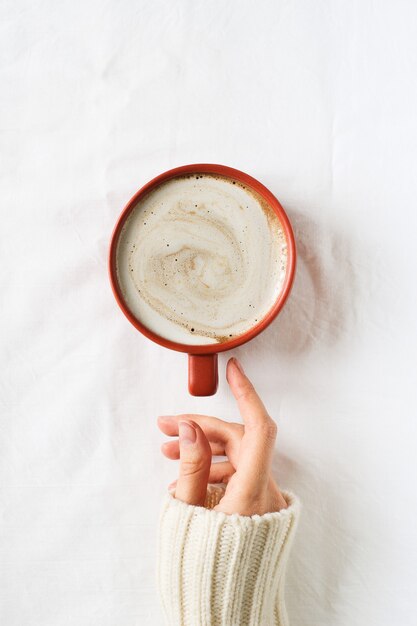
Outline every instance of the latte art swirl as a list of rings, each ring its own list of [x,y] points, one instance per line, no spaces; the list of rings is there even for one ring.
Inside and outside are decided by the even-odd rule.
[[[280,290],[286,271],[286,242],[281,225],[275,213],[253,192],[226,178],[209,175],[179,177],[165,182],[140,200],[125,223],[119,238],[116,261],[118,280],[127,304],[134,315],[146,326],[164,338],[187,344],[199,344],[221,342],[243,333],[258,323],[272,306]]]

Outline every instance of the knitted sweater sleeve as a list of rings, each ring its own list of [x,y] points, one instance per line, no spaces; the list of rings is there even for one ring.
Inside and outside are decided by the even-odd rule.
[[[289,492],[282,492],[289,507],[278,512],[250,516],[230,515],[212,510],[224,494],[224,487],[209,485],[205,507],[189,505],[174,498],[172,493],[166,494],[159,521],[157,575],[157,584],[167,626],[288,626],[288,621],[284,601],[285,568],[298,521],[300,506],[298,498]]]

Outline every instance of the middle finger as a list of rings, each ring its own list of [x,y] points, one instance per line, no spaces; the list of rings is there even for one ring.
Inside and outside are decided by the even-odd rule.
[[[167,441],[161,445],[161,450],[164,455],[168,458],[174,460],[178,460],[180,457],[179,439]],[[213,456],[226,456],[226,453],[224,445],[219,443],[209,442],[211,450]]]
[[[212,416],[193,414],[180,414],[180,415],[158,416],[158,426],[163,433],[169,436],[178,436],[178,425],[180,420],[192,420],[201,426],[210,442],[224,444],[232,440],[234,441],[242,439],[244,432],[244,428],[242,424],[228,422]]]

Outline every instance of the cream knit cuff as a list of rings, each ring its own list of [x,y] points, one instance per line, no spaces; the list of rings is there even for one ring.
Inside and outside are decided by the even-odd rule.
[[[173,497],[172,492],[166,495],[159,522],[157,582],[167,626],[288,626],[284,600],[284,590],[285,568],[299,516],[300,505],[297,497],[289,492],[282,492],[289,507],[278,512],[250,516],[231,515],[211,510],[224,494],[224,488],[209,485],[205,507],[189,505]]]

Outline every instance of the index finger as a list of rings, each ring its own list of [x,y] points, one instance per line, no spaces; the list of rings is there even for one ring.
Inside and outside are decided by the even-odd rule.
[[[233,394],[237,402],[245,427],[245,433],[241,442],[236,472],[241,488],[250,491],[257,490],[269,480],[272,458],[277,430],[277,426],[268,413],[263,403],[250,380],[245,374],[238,360],[233,358],[228,361],[227,372],[227,379]]]

